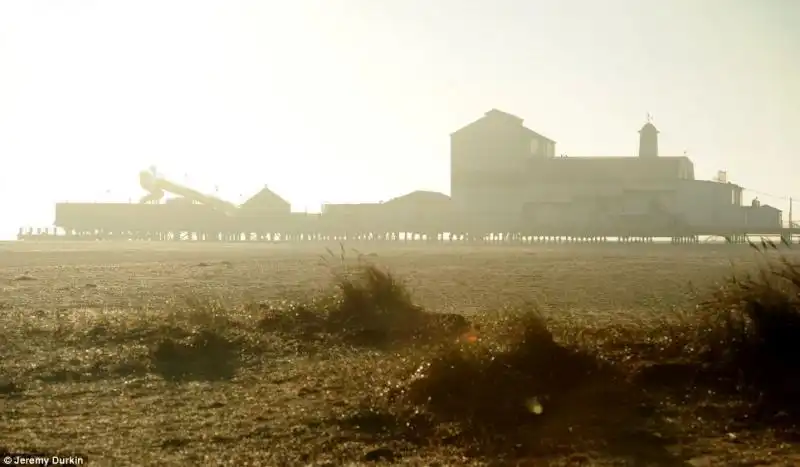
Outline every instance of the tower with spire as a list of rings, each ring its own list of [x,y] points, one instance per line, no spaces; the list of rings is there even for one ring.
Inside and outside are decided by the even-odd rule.
[[[652,122],[652,116],[648,113],[646,123],[639,132],[640,136],[639,147],[639,152],[638,156],[641,158],[654,158],[658,157],[658,131]]]

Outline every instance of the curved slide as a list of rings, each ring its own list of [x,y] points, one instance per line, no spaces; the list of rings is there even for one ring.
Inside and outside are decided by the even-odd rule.
[[[211,207],[224,212],[230,214],[238,210],[238,207],[234,204],[216,197],[204,194],[198,191],[158,176],[152,171],[144,170],[139,173],[140,186],[149,193],[140,199],[140,203],[147,203],[161,200],[166,193],[171,193],[182,197],[188,200],[197,202]]]

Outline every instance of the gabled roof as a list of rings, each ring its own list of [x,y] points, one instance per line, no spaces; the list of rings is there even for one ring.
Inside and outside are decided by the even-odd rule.
[[[520,127],[532,135],[552,143],[556,143],[551,139],[546,137],[524,126],[523,125],[524,120],[517,116],[494,108],[484,113],[484,116],[461,128],[452,133],[451,136],[455,135],[469,129],[486,121],[493,120],[498,120],[511,125]]]
[[[494,108],[484,114],[484,118],[501,118],[506,119],[510,121],[514,121],[515,123],[522,124],[524,120],[517,116],[500,110],[495,108]]]
[[[272,191],[266,186],[265,187],[242,204],[240,207],[246,209],[276,209],[274,208],[286,209],[291,207],[290,203]]]

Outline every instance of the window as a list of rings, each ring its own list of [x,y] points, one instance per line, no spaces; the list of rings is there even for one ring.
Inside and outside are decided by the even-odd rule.
[[[530,142],[530,151],[532,155],[539,155],[540,146],[540,142],[537,138],[533,138]]]

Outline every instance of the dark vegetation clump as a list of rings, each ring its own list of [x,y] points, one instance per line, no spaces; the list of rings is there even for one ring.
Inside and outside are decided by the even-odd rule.
[[[445,337],[453,337],[467,330],[468,326],[466,319],[459,315],[428,312],[412,302],[410,291],[391,274],[373,265],[364,264],[355,273],[348,271],[339,275],[336,284],[339,290],[339,296],[327,314],[326,324],[329,332],[339,335],[351,343],[375,346],[404,342],[439,340]]]
[[[725,389],[732,389],[756,401],[759,409],[766,410],[765,415],[781,412],[798,416],[800,407],[800,267],[784,255],[774,255],[778,247],[773,243],[762,241],[761,245],[751,244],[761,258],[761,264],[757,273],[733,274],[727,278],[724,284],[699,306],[700,321],[697,329],[696,356],[706,372],[710,372]]]
[[[0,396],[7,396],[16,394],[22,390],[13,380],[0,377]]]
[[[330,305],[331,299],[327,298],[323,299],[315,298],[306,303],[287,301],[276,303],[261,303],[253,306],[261,317],[257,326],[263,331],[287,335],[305,340],[311,340],[322,338],[327,332],[325,311]]]
[[[412,408],[415,419],[426,413],[440,427],[450,427],[442,439],[447,443],[463,444],[483,455],[501,456],[551,453],[580,439],[588,445],[600,446],[643,423],[635,412],[643,399],[637,391],[625,382],[624,375],[615,368],[584,349],[558,342],[549,329],[544,318],[537,311],[524,311],[504,321],[510,327],[498,336],[479,336],[453,344],[447,344],[421,364],[406,382],[389,392],[393,403]]]
[[[166,379],[173,380],[209,380],[230,379],[234,374],[237,366],[240,348],[239,343],[214,330],[202,329],[186,338],[179,340],[168,338],[162,340],[152,348],[150,355],[151,361],[155,371]]]
[[[401,343],[438,341],[445,337],[454,337],[468,330],[469,324],[463,316],[456,314],[432,313],[415,304],[407,287],[388,271],[364,261],[365,255],[358,253],[358,260],[354,266],[348,263],[343,246],[339,258],[340,264],[333,268],[333,278],[337,293],[332,296],[313,299],[308,304],[284,303],[277,307],[267,304],[260,305],[263,315],[260,324],[261,329],[290,334],[303,338],[332,336],[352,345],[379,347]],[[334,254],[328,249],[329,257],[336,258]]]
[[[448,347],[420,367],[410,381],[405,394],[414,403],[420,404],[448,421],[459,420],[477,427],[484,427],[494,430],[501,426],[539,418],[546,405],[548,413],[563,404],[562,397],[572,390],[613,376],[602,363],[586,352],[557,343],[541,318],[534,312],[522,315],[516,323],[521,331],[519,338],[505,347],[483,345],[479,342],[467,342]]]
[[[28,274],[24,274],[17,276],[12,279],[13,281],[22,282],[30,281],[34,281],[38,280],[34,277]]]

